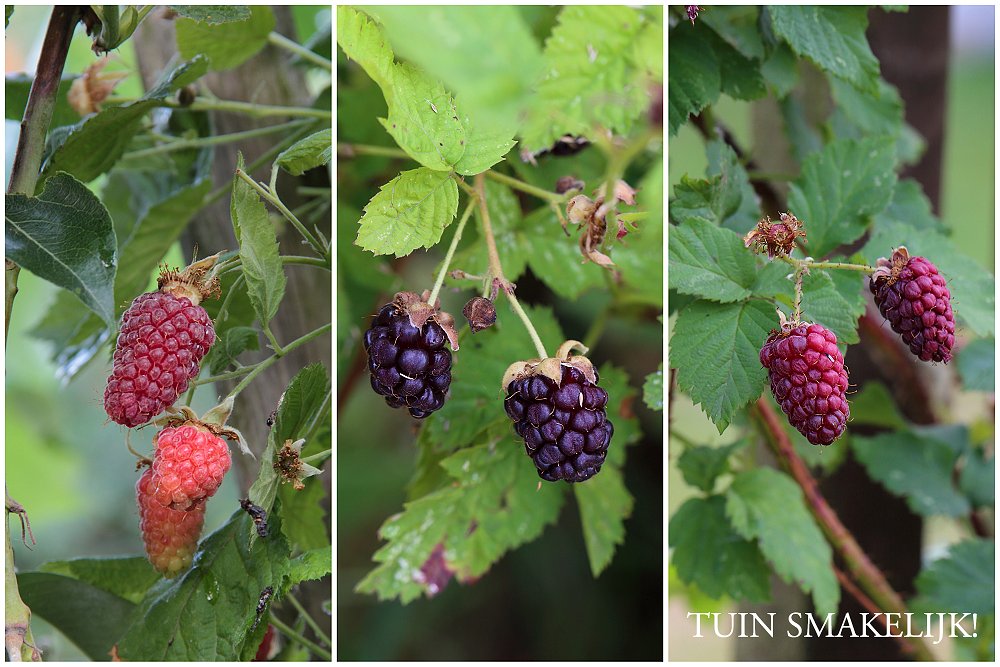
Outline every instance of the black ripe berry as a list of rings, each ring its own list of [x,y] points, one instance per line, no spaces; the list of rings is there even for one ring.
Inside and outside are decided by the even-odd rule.
[[[438,323],[429,319],[419,328],[412,324],[408,314],[394,303],[382,306],[364,337],[373,389],[385,398],[387,404],[394,408],[406,407],[412,416],[419,419],[426,417],[443,406],[451,381],[452,353],[447,347],[448,336]]]
[[[550,481],[581,482],[597,474],[605,460],[609,444],[614,431],[612,423],[606,419],[607,391],[597,386],[598,375],[594,370],[594,383],[590,382],[581,370],[568,364],[562,364],[560,384],[541,374],[517,377],[506,386],[505,409],[514,422],[514,429],[525,442],[526,451],[534,463],[541,478]]]

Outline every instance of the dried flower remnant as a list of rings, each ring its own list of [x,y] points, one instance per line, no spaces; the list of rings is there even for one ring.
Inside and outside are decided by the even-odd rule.
[[[780,213],[780,222],[772,222],[768,215],[758,221],[757,226],[744,237],[744,243],[747,248],[752,248],[755,253],[767,252],[770,258],[788,255],[794,247],[796,238],[806,236],[802,223],[790,212]]]

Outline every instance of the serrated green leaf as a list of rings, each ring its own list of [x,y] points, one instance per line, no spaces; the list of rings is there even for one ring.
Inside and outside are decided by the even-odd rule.
[[[790,186],[789,207],[803,223],[807,234],[805,251],[815,258],[824,257],[839,246],[855,240],[863,234],[872,216],[883,210],[891,200],[897,178],[894,170],[896,165],[895,149],[892,140],[887,138],[857,140],[842,140],[829,143],[821,153],[810,156],[803,165],[801,174]]]
[[[383,91],[388,90],[394,64],[393,53],[383,32],[368,16],[350,7],[337,5],[337,41],[346,55],[360,65],[370,77]]]
[[[458,204],[458,187],[448,173],[423,167],[402,172],[381,188],[365,208],[357,238],[356,244],[377,255],[394,254],[398,257],[406,255],[420,247],[430,248],[438,242],[444,230],[456,216]]]
[[[746,441],[738,441],[729,445],[720,447],[704,446],[686,447],[677,462],[678,466],[685,480],[688,484],[709,494],[713,492],[717,478],[729,471],[729,459],[733,452],[745,445]]]
[[[233,227],[240,245],[241,267],[250,299],[261,323],[265,326],[273,319],[284,296],[286,280],[279,252],[277,236],[268,213],[257,192],[240,177],[234,175],[230,209]],[[237,170],[243,170],[243,162],[241,154],[238,159]]]
[[[133,617],[133,622],[118,643],[118,655],[124,660],[235,661],[248,645],[257,646],[260,640],[249,634],[261,593],[265,587],[272,586],[277,598],[286,592],[289,569],[289,547],[280,533],[279,521],[274,517],[268,517],[274,528],[270,537],[249,547],[247,535],[253,530],[253,523],[245,512],[237,510],[228,522],[201,542],[190,570],[175,579],[162,581],[151,589]]]
[[[991,540],[976,538],[963,541],[952,546],[947,557],[934,561],[919,574],[916,581],[917,590],[936,605],[935,609],[964,613],[993,614],[995,610],[995,543]]]
[[[610,564],[616,547],[624,542],[625,538],[624,522],[631,514],[634,502],[625,485],[623,472],[621,468],[605,465],[598,474],[584,482],[575,484],[573,489],[579,508],[585,543],[592,574],[595,578]]]
[[[295,176],[301,176],[304,172],[319,166],[329,164],[332,157],[332,130],[327,129],[305,137],[280,153],[275,161],[282,169]]]
[[[222,71],[235,68],[256,54],[267,45],[269,35],[275,28],[275,17],[270,7],[262,5],[250,6],[250,16],[244,20],[221,23],[210,23],[190,18],[179,17],[175,22],[176,30],[177,49],[184,58],[192,58],[200,54],[209,58],[211,71]]]
[[[5,200],[5,256],[38,276],[72,293],[108,325],[115,321],[113,289],[117,267],[117,241],[110,216],[101,202],[84,184],[67,174],[59,173],[49,179],[39,197],[31,197],[21,194],[7,194]]]
[[[684,176],[674,187],[674,198],[669,205],[670,218],[676,222],[681,223],[693,218],[701,218],[719,226],[739,210],[742,204],[742,194],[737,183],[720,174],[704,179],[694,179]]]
[[[682,224],[672,228],[668,239],[671,287],[682,293],[691,294],[723,303],[744,300],[751,295],[749,287],[753,285],[756,277],[754,256],[748,251],[740,237],[729,230],[717,227],[704,219],[690,218]]]
[[[527,263],[534,274],[561,298],[575,300],[588,290],[606,288],[605,269],[593,262],[585,261],[581,253],[576,235],[566,236],[551,209],[542,207],[526,217],[522,226],[524,230],[522,246],[527,256]]]
[[[737,475],[726,494],[726,514],[736,532],[746,539],[756,540],[761,551],[784,581],[798,585],[804,592],[811,593],[818,615],[836,612],[840,596],[840,589],[832,568],[832,550],[805,506],[801,489],[786,475],[770,468],[758,468]]]
[[[745,57],[737,50],[718,37],[714,32],[710,32],[706,41],[711,44],[711,48],[715,51],[720,67],[721,91],[734,99],[745,100],[753,100],[763,97],[766,93],[766,86],[761,73],[761,64],[759,60]]]
[[[696,587],[714,600],[727,596],[737,600],[763,602],[770,599],[770,572],[760,550],[754,542],[743,538],[733,529],[726,516],[725,499],[721,495],[707,498],[691,498],[679,508],[669,522],[669,544],[672,549],[671,562],[681,580]]]
[[[332,548],[329,544],[323,547],[308,550],[300,554],[295,558],[290,560],[288,569],[289,585],[294,586],[303,581],[312,580],[318,580],[330,574],[332,570]]]
[[[74,578],[133,603],[139,603],[151,586],[162,578],[153,568],[146,557],[138,557],[102,558],[83,558],[48,562],[39,566],[39,571]]]
[[[322,482],[317,480],[307,480],[303,489],[297,490],[290,484],[279,485],[277,492],[282,514],[282,530],[294,550],[315,550],[330,542],[329,525],[326,518],[329,502],[327,493]],[[329,449],[329,438],[323,442]]]
[[[663,410],[663,366],[661,362],[657,371],[646,376],[643,386],[643,401],[652,410]]]
[[[994,388],[995,376],[995,339],[991,337],[984,339],[976,339],[958,350],[956,362],[963,386],[966,390],[992,392]]]
[[[676,368],[678,388],[687,393],[696,404],[700,405],[722,433],[738,410],[759,396],[767,376],[759,361],[759,351],[770,330],[776,323],[776,317],[770,305],[755,301],[729,304],[721,304],[700,300],[686,307],[678,316],[670,344],[672,366]]]
[[[722,82],[717,59],[714,50],[704,48],[704,44],[690,27],[680,23],[676,28],[672,29],[669,36],[670,44],[668,51],[668,114],[669,136],[674,136],[691,115],[698,114],[708,105],[713,103],[720,95]]]
[[[780,6],[769,6],[767,10],[774,33],[785,40],[797,54],[808,58],[823,70],[846,80],[863,89],[873,89],[879,73],[878,61],[871,50],[865,33],[868,25],[867,7],[796,6],[784,5]]]
[[[721,140],[711,140],[706,146],[706,155],[709,162],[705,173],[708,178],[719,177],[718,193],[715,200],[723,205],[716,208],[719,225],[732,230],[742,236],[754,228],[760,216],[760,208],[759,199],[750,183],[747,172],[733,148]]]
[[[522,147],[533,152],[547,148],[564,134],[590,136],[595,126],[601,126],[617,134],[628,135],[633,123],[647,109],[649,97],[645,72],[634,62],[634,45],[647,20],[635,9],[624,6],[577,5],[564,7],[544,47],[542,77],[522,130]]]
[[[984,449],[975,449],[968,452],[963,461],[959,484],[960,489],[969,499],[972,507],[992,507],[995,503],[995,455],[991,455],[987,460]]]
[[[169,7],[180,17],[212,25],[231,22],[245,21],[251,18],[250,7],[238,5],[170,5]]]
[[[952,482],[952,473],[959,454],[953,447],[940,439],[910,430],[901,430],[869,437],[855,435],[851,440],[851,445],[859,462],[864,466],[869,475],[893,493],[904,498],[914,512],[923,516],[939,515],[960,516],[967,514],[970,509],[968,500],[956,490]]]
[[[176,90],[199,78],[208,70],[208,60],[202,56],[196,56],[163,74],[158,82],[139,100],[120,106],[109,107],[84,119],[60,133],[58,142],[53,142],[53,135],[49,140],[50,144],[39,181],[39,186],[51,175],[61,171],[68,173],[86,184],[112,168],[141,128],[145,115],[160,104]]]
[[[458,103],[465,131],[465,146],[461,159],[454,164],[454,168],[457,173],[470,176],[482,173],[503,160],[504,156],[509,152],[516,142],[513,137],[515,131],[507,127],[493,129],[479,121],[475,121],[472,116],[465,112],[465,99],[460,99]]]
[[[765,50],[758,25],[760,8],[755,6],[727,6],[719,5],[699,15],[698,22],[702,22],[711,28],[728,44],[746,58],[751,59],[764,60]]]
[[[857,321],[865,312],[865,302],[862,290],[866,286],[859,275],[853,272],[813,270],[803,278],[802,315],[805,321],[821,323],[833,332],[837,337],[838,344],[843,350],[846,345],[858,342]]]

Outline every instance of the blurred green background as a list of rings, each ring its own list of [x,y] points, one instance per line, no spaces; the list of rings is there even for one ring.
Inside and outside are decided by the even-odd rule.
[[[959,248],[991,271],[995,272],[995,157],[994,153],[995,113],[994,8],[989,6],[952,6],[952,57],[949,74],[940,216]],[[671,575],[668,586],[670,623],[675,630],[671,633],[670,660],[733,660],[735,643],[709,635],[692,641],[693,622],[685,616],[689,610],[721,612],[738,610],[731,602],[709,600],[696,591],[689,594],[682,583]],[[671,427],[698,444],[722,445],[735,441],[737,428],[730,428],[722,436],[699,407],[693,404],[686,395],[678,393],[671,402]],[[695,129],[686,124],[669,143],[668,160],[669,184],[678,182],[681,176],[703,177],[706,164],[703,139]],[[741,146],[752,147],[751,104],[722,96],[714,109],[717,115],[735,135]],[[668,463],[668,517],[689,498],[697,494],[684,481],[676,465],[675,456]],[[953,541],[956,531],[950,522],[931,521],[929,546]],[[987,414],[987,398],[980,393],[969,397],[969,410],[981,418]]]
[[[103,392],[110,369],[111,345],[68,384],[61,383],[51,362],[52,351],[49,344],[32,337],[31,332],[56,298],[57,288],[25,271],[21,271],[5,353],[5,480],[8,493],[27,509],[37,544],[30,550],[20,545],[20,529],[15,518],[9,521],[18,571],[34,570],[42,562],[90,556],[143,555],[135,496],[135,457],[126,450],[125,428],[108,421],[103,408]],[[5,38],[7,75],[33,71],[51,9],[43,6],[17,6]],[[46,660],[84,660],[83,654],[38,616],[32,619],[33,634]],[[238,491],[234,476],[228,474],[217,494],[207,506],[204,535],[216,529],[238,508]],[[120,70],[132,73],[115,90],[119,96],[139,95],[142,91],[131,40],[115,51],[107,71]],[[71,45],[65,73],[80,73],[95,60],[83,27],[79,27]],[[328,19],[329,7],[296,7],[294,14],[299,34],[309,36]],[[5,176],[9,178],[19,123],[5,121]],[[199,387],[192,407],[200,414],[217,403],[213,385]],[[132,432],[131,444],[138,452],[151,453],[152,428]],[[175,245],[164,261],[175,267],[185,264],[179,245]],[[105,181],[103,177],[90,185],[98,194]],[[155,289],[155,276],[150,276],[150,287]]]

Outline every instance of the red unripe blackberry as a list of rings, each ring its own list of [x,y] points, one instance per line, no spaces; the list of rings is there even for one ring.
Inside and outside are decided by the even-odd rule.
[[[452,352],[448,349],[449,335],[437,319],[427,318],[420,327],[414,324],[406,307],[397,301],[382,307],[364,336],[364,345],[367,353],[372,387],[379,394],[385,397],[386,403],[393,408],[406,407],[412,416],[420,419],[443,407],[451,381]]]
[[[612,423],[606,418],[607,392],[596,385],[599,379],[595,369],[592,383],[578,367],[560,363],[561,379],[558,383],[544,374],[523,375],[510,381],[506,388],[505,410],[514,422],[514,431],[524,440],[526,451],[534,463],[541,478],[550,481],[581,482],[597,474],[605,460],[609,444],[614,431]]]
[[[197,304],[197,292],[188,290],[185,294],[159,291],[143,294],[136,298],[124,314],[113,358],[113,369],[104,393],[104,403],[107,414],[115,422],[132,428],[145,423],[172,405],[198,374],[200,362],[215,341],[215,331],[207,312]]]
[[[162,505],[153,496],[154,491],[153,470],[147,469],[142,475],[136,485],[137,500],[140,516],[140,527],[147,556],[154,568],[168,578],[175,576],[190,566],[204,522],[205,502],[195,504],[187,511],[176,510]]]
[[[833,332],[818,324],[800,324],[792,328],[771,332],[760,352],[760,361],[768,370],[771,391],[791,424],[814,445],[829,445],[844,432],[850,414],[848,402],[845,395],[848,384],[848,374]]]
[[[910,257],[904,246],[895,250],[890,259],[880,258],[877,263],[877,270],[871,277],[869,286],[880,312],[890,324],[892,329],[899,334],[912,353],[924,361],[938,361],[947,363],[950,359],[954,341],[955,322],[950,301],[950,292],[943,277],[933,263],[921,256]]]
[[[159,504],[179,510],[187,510],[215,494],[232,463],[227,441],[197,423],[187,422],[180,425],[165,428],[154,437],[153,478],[153,496]]]

